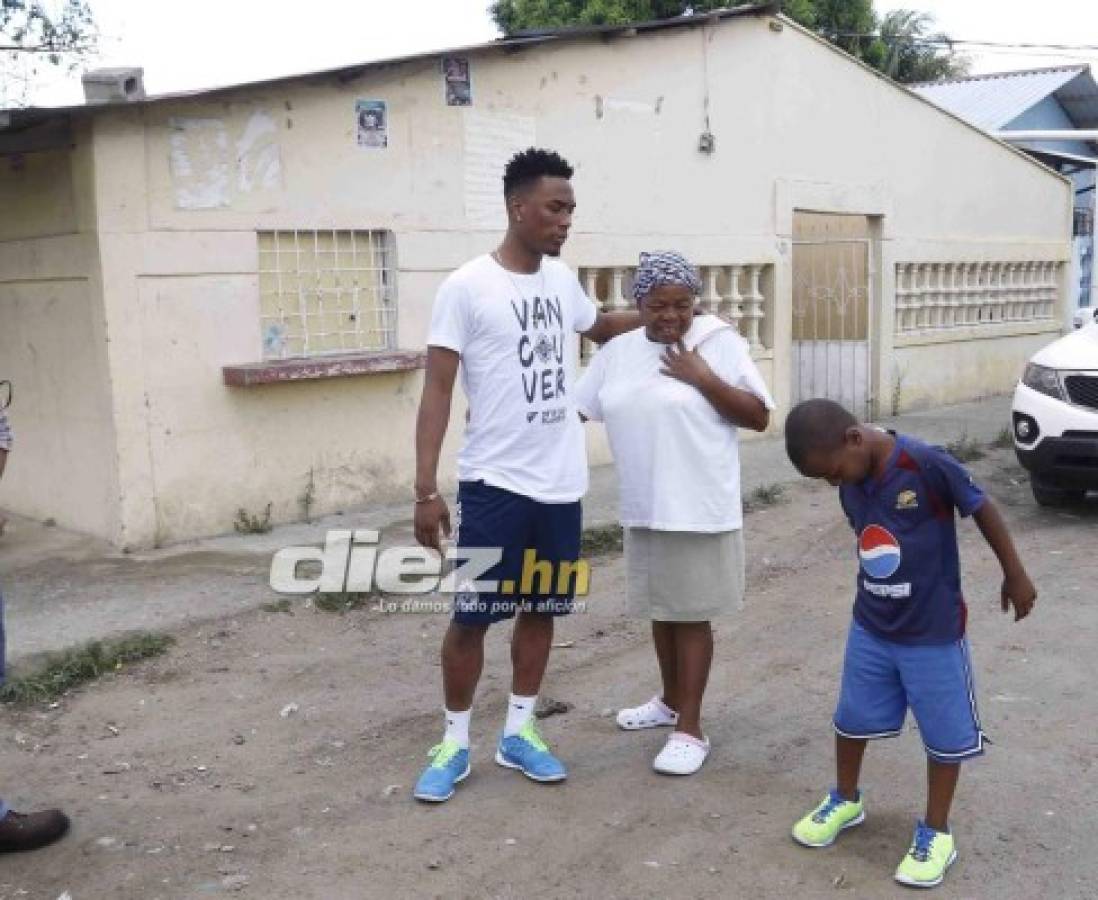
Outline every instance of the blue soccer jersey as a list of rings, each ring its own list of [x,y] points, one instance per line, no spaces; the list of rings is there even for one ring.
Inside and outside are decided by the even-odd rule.
[[[965,634],[966,612],[961,590],[959,555],[954,510],[967,517],[977,511],[987,498],[962,465],[944,450],[903,435],[896,435],[896,444],[880,477],[873,476],[858,485],[843,485],[840,489],[841,504],[856,534],[859,565],[853,618],[862,626],[882,638],[904,644],[943,644],[958,640]]]

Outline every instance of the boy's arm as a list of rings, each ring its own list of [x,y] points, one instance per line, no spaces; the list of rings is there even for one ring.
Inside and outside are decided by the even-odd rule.
[[[972,516],[985,539],[999,560],[1004,576],[1001,592],[1001,605],[1004,613],[1012,603],[1015,611],[1015,622],[1030,614],[1036,600],[1036,590],[1024,568],[1004,520],[992,500],[988,498]]]

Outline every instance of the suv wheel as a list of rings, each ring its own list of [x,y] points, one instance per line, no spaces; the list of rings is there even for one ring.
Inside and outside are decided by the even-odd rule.
[[[1085,495],[1085,491],[1068,489],[1056,486],[1041,480],[1034,476],[1031,480],[1031,487],[1034,498],[1039,505],[1049,507],[1061,507],[1081,502]]]

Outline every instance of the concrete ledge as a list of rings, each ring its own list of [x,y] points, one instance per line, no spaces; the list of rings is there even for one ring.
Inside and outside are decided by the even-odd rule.
[[[425,351],[396,350],[360,352],[313,357],[278,360],[227,366],[222,368],[224,384],[235,387],[250,387],[258,385],[377,374],[408,372],[425,368],[427,356]]]
[[[896,334],[893,338],[893,346],[897,348],[973,341],[986,339],[991,340],[1019,336],[1042,334],[1063,334],[1062,324],[1057,319],[1018,323],[991,323]]]

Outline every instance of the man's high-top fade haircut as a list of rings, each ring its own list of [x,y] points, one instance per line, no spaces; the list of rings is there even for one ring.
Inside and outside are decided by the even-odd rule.
[[[838,403],[825,399],[811,399],[798,404],[788,414],[785,424],[785,437],[787,453],[794,466],[803,474],[808,455],[815,454],[829,454],[842,447],[847,430],[860,424],[856,417]]]
[[[544,176],[571,179],[574,170],[557,152],[534,148],[530,148],[516,154],[507,164],[503,179],[504,195],[509,198],[515,191],[528,187]]]

